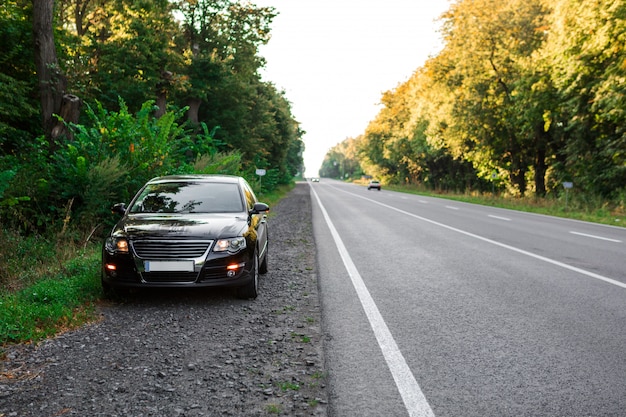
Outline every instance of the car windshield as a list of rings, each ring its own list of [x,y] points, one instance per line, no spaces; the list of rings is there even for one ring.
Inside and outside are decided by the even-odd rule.
[[[207,213],[240,212],[244,211],[242,199],[237,184],[225,183],[190,182],[166,182],[147,185],[130,209],[130,213]]]

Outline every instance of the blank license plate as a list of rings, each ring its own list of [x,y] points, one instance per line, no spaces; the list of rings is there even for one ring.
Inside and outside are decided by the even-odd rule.
[[[184,272],[194,272],[194,261],[144,261],[145,272],[165,272],[169,271]]]

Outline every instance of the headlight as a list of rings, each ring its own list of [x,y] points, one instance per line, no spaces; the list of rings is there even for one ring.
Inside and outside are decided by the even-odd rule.
[[[121,253],[125,254],[129,252],[129,247],[128,242],[125,238],[113,237],[108,237],[105,242],[105,246],[106,250],[110,253]]]
[[[220,252],[227,251],[230,253],[236,253],[246,248],[246,241],[244,237],[236,237],[238,238],[222,239],[218,240],[215,245],[214,250],[216,252]]]

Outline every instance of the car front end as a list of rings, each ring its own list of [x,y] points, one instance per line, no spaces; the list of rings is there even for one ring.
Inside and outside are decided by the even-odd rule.
[[[160,177],[150,181],[138,192],[127,208],[124,204],[116,204],[112,210],[122,216],[103,243],[101,280],[104,293],[110,293],[119,288],[139,288],[162,287],[188,288],[209,287],[238,287],[239,298],[256,298],[258,288],[258,275],[267,271],[267,237],[266,212],[270,209],[266,204],[258,202],[247,182],[240,177],[200,175]]]
[[[199,218],[191,225],[184,225],[189,221],[169,217],[168,221],[152,218],[148,220],[133,220],[132,215],[124,224],[132,224],[132,227],[116,228],[106,240],[103,246],[102,256],[103,262],[103,284],[117,287],[199,287],[222,286],[241,286],[253,279],[252,273],[255,242],[249,237],[244,237],[246,227],[236,233],[231,232],[232,236],[218,236],[208,230],[195,236],[176,237],[176,230],[194,228],[202,228],[202,222]],[[171,229],[169,234],[163,230]],[[211,239],[206,236],[216,235]],[[240,223],[246,225],[245,221]]]

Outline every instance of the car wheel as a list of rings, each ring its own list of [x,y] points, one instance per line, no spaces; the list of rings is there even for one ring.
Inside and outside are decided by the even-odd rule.
[[[262,274],[266,274],[268,271],[268,256],[267,251],[263,260],[260,265],[259,269],[259,273]]]
[[[238,297],[241,299],[253,299],[257,298],[258,294],[259,265],[258,254],[255,252],[253,256],[253,263],[254,261],[253,269],[251,272],[253,278],[249,283],[239,288],[238,289]]]
[[[114,297],[115,295],[115,291],[111,285],[107,283],[102,279],[101,280],[102,294],[105,299],[109,299]]]

